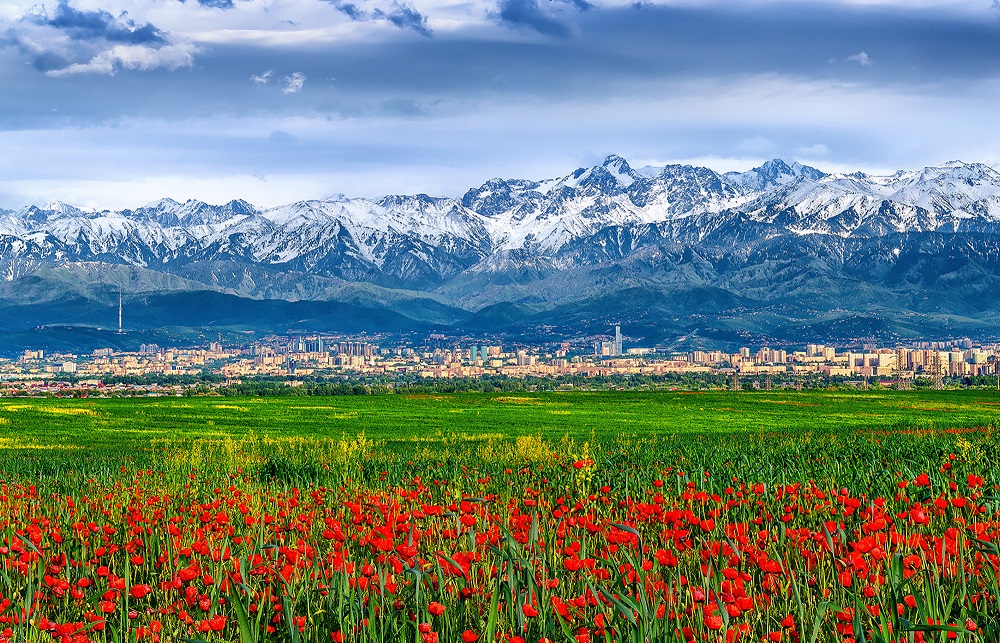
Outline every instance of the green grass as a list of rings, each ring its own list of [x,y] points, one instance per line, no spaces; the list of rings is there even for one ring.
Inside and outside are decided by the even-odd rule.
[[[12,641],[54,640],[39,624],[43,615],[59,623],[82,622],[99,601],[107,626],[89,639],[103,643],[137,640],[135,629],[157,621],[166,641],[329,643],[331,632],[346,632],[345,641],[418,641],[417,623],[426,623],[451,643],[468,627],[485,642],[520,631],[529,640],[574,641],[574,633],[610,618],[620,641],[683,641],[676,628],[692,628],[700,641],[716,641],[707,618],[734,587],[754,599],[728,618],[758,642],[792,614],[805,642],[842,643],[843,608],[868,641],[919,640],[899,632],[932,619],[957,630],[958,643],[1000,642],[995,569],[984,554],[997,551],[1000,394],[992,391],[828,392],[593,392],[289,398],[197,398],[88,400],[0,399],[0,546],[0,598],[10,598],[10,614],[35,613],[17,622]],[[73,601],[53,590],[64,574],[68,583],[87,576],[97,583]],[[575,604],[572,626],[555,615],[553,601],[584,599],[588,593],[609,599]],[[148,599],[110,588],[117,579],[150,586]],[[466,574],[445,573],[446,564],[461,556],[470,567]],[[205,631],[214,614],[228,617],[222,632]],[[947,643],[950,632],[928,630],[927,643]],[[536,601],[540,614],[526,622],[521,605]],[[573,559],[587,560],[600,576],[573,567]],[[199,569],[184,581],[179,573],[194,563]],[[916,607],[896,609],[905,594]],[[294,614],[303,623],[301,632],[288,624]],[[716,598],[696,599],[695,586]],[[447,610],[432,616],[431,600]],[[376,534],[391,535],[390,550]]]
[[[692,433],[743,433],[848,430],[891,430],[903,428],[950,428],[1000,425],[1000,394],[990,391],[856,392],[721,392],[600,392],[351,396],[300,398],[266,398],[20,399],[0,399],[0,447],[77,447],[87,449],[136,449],[155,439],[238,438],[249,433],[276,438],[350,438],[362,432],[370,439],[389,442],[463,434],[470,436],[540,435],[546,438],[602,436],[643,436]]]

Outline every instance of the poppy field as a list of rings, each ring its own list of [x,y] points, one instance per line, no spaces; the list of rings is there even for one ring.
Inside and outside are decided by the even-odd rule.
[[[848,399],[855,413],[842,415],[838,400],[811,394],[688,396],[642,405],[642,397],[529,395],[510,400],[484,395],[419,401],[410,424],[387,412],[384,424],[365,422],[364,402],[326,398],[264,407],[259,400],[225,399],[170,401],[9,400],[0,407],[0,641],[228,641],[529,642],[558,641],[863,642],[1000,641],[1000,444],[994,424],[996,395],[901,393]],[[789,421],[725,421],[726,405],[737,418],[745,408],[789,407]],[[936,416],[881,419],[893,405]],[[120,416],[149,418],[128,430],[111,430]],[[300,413],[323,420],[305,424],[291,404],[308,407]],[[606,408],[609,403],[629,401],[631,410]],[[659,410],[645,425],[635,420]],[[256,417],[241,428],[236,417]]]

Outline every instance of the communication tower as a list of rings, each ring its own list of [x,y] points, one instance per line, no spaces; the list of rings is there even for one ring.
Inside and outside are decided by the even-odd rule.
[[[117,334],[124,334],[123,327],[123,292],[120,286],[119,291],[118,321],[118,329]]]

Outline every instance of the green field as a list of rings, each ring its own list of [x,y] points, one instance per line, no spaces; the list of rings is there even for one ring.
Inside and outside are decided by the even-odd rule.
[[[992,391],[880,392],[610,392],[443,394],[273,398],[247,398],[37,399],[0,400],[0,447],[78,447],[98,449],[140,448],[154,439],[238,439],[247,434],[275,438],[351,438],[363,432],[369,439],[387,442],[420,440],[457,435],[471,437],[538,435],[550,439],[566,436],[582,440],[590,436],[659,436],[676,434],[788,432],[960,428],[1000,425],[1000,394]]]
[[[530,643],[810,641],[814,643],[994,643],[1000,640],[1000,485],[995,472],[1000,456],[1000,394],[994,391],[824,392],[574,392],[250,398],[0,399],[0,643],[95,643],[199,641],[210,643]]]
[[[319,483],[364,452],[363,460],[401,481],[418,466],[466,467],[511,459],[539,459],[539,453],[577,457],[586,449],[601,453],[608,464],[620,457],[651,464],[673,462],[713,470],[741,460],[746,467],[767,466],[767,475],[847,479],[841,463],[851,460],[882,460],[885,452],[915,468],[943,453],[972,448],[984,461],[993,455],[1000,418],[1000,395],[993,391],[599,392],[406,394],[311,397],[216,397],[87,399],[8,399],[0,401],[0,473],[64,478],[69,471],[101,475],[120,466],[210,470],[221,474],[234,469],[247,469],[300,484]],[[861,471],[851,484],[870,484]]]

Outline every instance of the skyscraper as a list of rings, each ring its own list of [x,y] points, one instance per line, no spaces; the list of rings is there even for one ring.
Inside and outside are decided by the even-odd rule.
[[[622,337],[620,327],[620,325],[616,325],[615,328],[614,355],[619,356],[623,354],[622,347]]]

